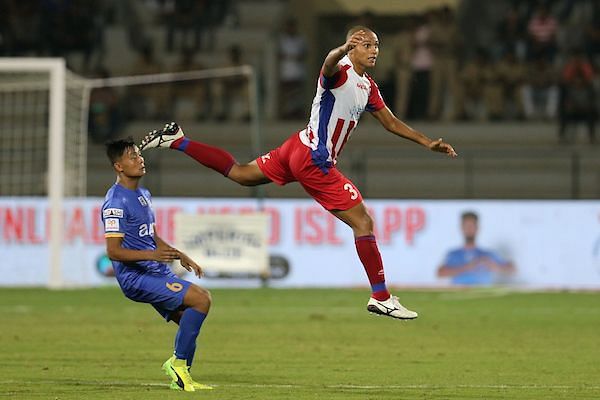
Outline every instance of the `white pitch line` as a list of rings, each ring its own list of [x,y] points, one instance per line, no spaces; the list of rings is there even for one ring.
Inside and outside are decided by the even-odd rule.
[[[222,384],[224,385],[214,384],[215,387],[244,387],[248,388],[252,387],[261,388],[314,388],[337,389],[357,389],[362,390],[369,389],[374,390],[397,389],[455,389],[459,388],[472,389],[575,389],[600,390],[600,386],[581,386],[559,385],[341,385],[308,385],[286,384]]]
[[[439,295],[436,300],[452,301],[473,300],[481,299],[502,297],[518,293],[509,289],[507,290],[479,291],[472,292],[468,291],[464,292],[444,293]]]
[[[334,389],[357,390],[421,390],[425,389],[434,390],[461,389],[521,390],[537,389],[542,390],[550,389],[555,390],[600,390],[600,386],[596,385],[584,385],[580,386],[570,385],[505,385],[501,384],[497,385],[430,385],[426,384],[420,385],[352,385],[348,384],[326,385],[281,384],[261,384],[243,383],[221,384],[214,384],[206,383],[216,388],[249,388],[282,389]],[[154,387],[169,387],[168,383],[146,382],[108,381],[66,381],[42,380],[34,381],[2,380],[0,385],[17,384],[23,385],[32,384],[57,384],[55,383],[97,386],[131,386]]]

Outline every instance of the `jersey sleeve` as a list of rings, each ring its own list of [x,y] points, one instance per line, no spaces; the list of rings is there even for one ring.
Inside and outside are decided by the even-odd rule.
[[[113,198],[106,201],[102,208],[102,219],[104,227],[104,234],[105,238],[114,237],[125,237],[125,225],[126,209],[122,200]]]
[[[366,111],[370,112],[374,112],[383,109],[386,105],[380,93],[378,86],[372,78],[369,75],[368,78],[371,84],[371,88],[366,108]]]
[[[141,190],[143,195],[146,199],[148,203],[148,206],[152,208],[152,198],[151,194],[149,190],[145,188],[142,188]]]
[[[321,70],[319,78],[320,85],[325,89],[334,89],[339,87],[343,85],[347,81],[348,77],[347,71],[352,66],[348,65],[340,65],[340,70],[330,77],[325,77],[322,70]]]
[[[457,267],[462,265],[464,260],[463,253],[459,250],[450,250],[446,255],[443,264],[451,268]]]

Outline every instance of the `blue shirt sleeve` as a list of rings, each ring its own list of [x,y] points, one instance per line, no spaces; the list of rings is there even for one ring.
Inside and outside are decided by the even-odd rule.
[[[446,256],[444,263],[447,267],[458,267],[463,265],[466,263],[465,258],[464,252],[460,249],[456,250],[453,250],[449,252]]]
[[[102,209],[102,219],[104,227],[104,237],[125,237],[125,228],[126,208],[122,198],[116,197],[111,197],[104,202]]]

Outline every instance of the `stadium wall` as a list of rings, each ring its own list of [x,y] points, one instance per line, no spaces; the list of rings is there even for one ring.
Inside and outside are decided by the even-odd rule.
[[[436,271],[449,250],[461,246],[460,214],[468,209],[477,212],[481,220],[477,244],[516,264],[516,274],[489,282],[525,288],[551,288],[600,289],[600,201],[419,201],[373,200],[368,203],[376,223],[376,233],[386,268],[387,282],[392,285],[425,287],[450,286],[450,282],[437,277]],[[262,208],[270,217],[268,237],[270,254],[288,263],[290,271],[284,277],[270,281],[273,287],[341,287],[366,286],[366,277],[356,255],[351,231],[311,200],[266,200],[261,203],[252,199],[198,199],[156,198],[153,204],[157,217],[158,234],[169,242],[174,242],[175,216],[178,212],[199,213],[247,213]],[[2,257],[0,286],[47,286],[49,281],[48,218],[48,201],[40,198],[6,198],[0,198],[0,253]],[[114,284],[114,279],[106,276],[107,261],[100,217],[101,198],[70,199],[66,202],[62,276],[65,286],[94,286]],[[209,287],[222,286],[259,286],[259,279],[204,279],[203,284]]]

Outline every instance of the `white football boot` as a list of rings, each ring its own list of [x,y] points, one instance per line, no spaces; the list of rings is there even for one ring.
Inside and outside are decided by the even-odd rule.
[[[183,137],[184,137],[184,133],[182,129],[181,129],[176,122],[166,123],[164,128],[160,130],[154,130],[148,133],[144,138],[139,146],[140,150],[145,150],[151,148],[159,148],[157,147],[169,148],[174,141]]]
[[[418,317],[418,314],[416,312],[409,310],[400,304],[398,297],[394,296],[389,296],[391,297],[384,301],[379,301],[371,297],[367,305],[367,310],[372,313],[376,314],[404,320],[414,319]]]

